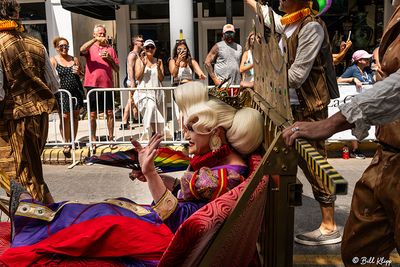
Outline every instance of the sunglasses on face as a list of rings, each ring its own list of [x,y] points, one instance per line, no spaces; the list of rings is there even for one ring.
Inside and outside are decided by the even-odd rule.
[[[58,48],[61,49],[69,49],[69,45],[59,45]]]
[[[144,40],[136,40],[136,42],[144,43]]]
[[[143,49],[149,50],[151,50],[155,49],[155,46],[151,45],[147,46]]]
[[[233,32],[225,32],[224,35],[227,36],[233,36],[236,34]]]

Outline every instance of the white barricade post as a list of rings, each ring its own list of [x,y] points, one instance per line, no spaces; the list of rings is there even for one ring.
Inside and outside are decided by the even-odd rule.
[[[355,85],[345,84],[339,84],[340,97],[336,99],[332,99],[328,107],[328,115],[329,117],[338,112],[339,112],[339,106],[347,102],[351,101],[353,96],[359,94],[363,90],[368,90],[372,88],[372,85],[363,85],[363,87],[360,91],[356,89]],[[351,134],[351,130],[347,130],[342,132],[335,134],[328,139],[328,141],[347,140],[356,140],[356,138]],[[369,131],[369,134],[365,140],[375,140],[375,128],[373,125]]]
[[[71,93],[64,89],[59,89],[56,93],[60,99],[60,103],[62,103],[66,97],[69,104],[69,110],[65,110],[62,104],[59,106],[58,117],[56,113],[50,114],[48,138],[47,139],[46,146],[65,146],[67,145],[71,147],[72,166],[76,164],[75,150],[76,148],[76,142],[74,134],[75,130],[74,126],[73,107],[77,100],[76,97],[72,97]],[[68,127],[70,132],[70,140],[66,142],[64,138],[66,127]],[[63,118],[66,113],[69,117],[69,125],[65,125]],[[59,118],[59,123],[57,122]]]
[[[93,134],[96,140],[92,140],[92,118],[90,114],[90,101],[87,101],[88,119],[87,125],[88,141],[87,145],[90,149],[91,153],[96,152],[97,146],[102,145],[108,145],[129,144],[132,138],[137,140],[142,143],[147,143],[152,134],[156,132],[164,135],[163,144],[180,144],[185,143],[181,138],[177,138],[182,131],[181,120],[176,106],[173,100],[173,91],[175,87],[156,87],[152,88],[94,88],[89,91],[87,97],[88,100],[95,95],[96,103],[96,108],[94,109],[97,114],[96,126],[96,132]],[[125,103],[123,96],[125,91],[129,91],[133,92],[133,103],[138,107],[138,120],[137,124],[133,123],[133,119],[132,110],[129,110],[129,127],[125,127],[123,120],[125,106],[124,108],[120,103]],[[111,141],[108,126],[111,122],[107,121],[106,106],[102,107],[99,106],[99,94],[103,94],[103,103],[106,103],[106,92],[111,92],[113,105],[112,107],[113,113],[113,121],[112,134],[114,138]]]
[[[92,155],[96,147],[109,145],[112,151],[115,145],[124,144],[131,144],[130,139],[135,139],[144,144],[148,142],[153,133],[158,132],[164,136],[163,144],[168,144],[181,145],[187,143],[183,137],[183,119],[174,100],[173,94],[175,87],[156,87],[152,88],[94,88],[88,91],[86,103],[88,115],[87,122],[81,121],[78,130],[78,135],[74,139],[74,134],[73,101],[76,101],[67,90],[59,89],[61,103],[67,96],[69,101],[70,111],[64,111],[61,104],[58,116],[54,114],[50,117],[49,127],[49,136],[47,141],[47,145],[58,146],[70,145],[73,163],[71,166],[76,165],[75,150],[79,144],[78,140],[87,140],[87,145]],[[123,92],[133,92],[132,102],[138,109],[138,117],[135,124],[132,112],[132,106],[126,106],[130,109],[127,113],[130,128],[120,124],[127,123],[123,119],[125,107],[120,104],[125,102]],[[95,97],[96,106],[93,110],[97,114],[96,125],[96,132],[92,134],[95,138],[91,139],[92,133],[92,122],[90,101],[90,97]],[[111,117],[107,121],[106,100],[106,93],[111,93],[112,111]],[[59,131],[66,127],[70,127],[71,135],[71,141],[65,142],[63,138],[64,134]],[[64,125],[63,116],[69,112],[70,120],[70,126]],[[99,105],[99,100],[104,103],[104,107]],[[239,86],[230,86],[230,88],[239,88]],[[112,133],[109,132],[109,125]]]

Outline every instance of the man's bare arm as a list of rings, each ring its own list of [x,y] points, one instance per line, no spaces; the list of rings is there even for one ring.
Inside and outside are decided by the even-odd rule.
[[[115,72],[119,72],[119,66],[110,55],[109,57],[105,58],[110,64],[112,68]]]
[[[85,43],[80,47],[80,51],[81,55],[86,55],[84,54],[88,53],[89,48],[98,40],[95,38],[93,38],[91,39]]]
[[[215,60],[218,54],[218,46],[216,45],[214,45],[208,54],[206,58],[204,63],[206,69],[209,74],[215,85],[219,85],[220,83],[219,79],[217,77],[214,72],[214,70],[212,64]]]
[[[137,58],[135,53],[129,53],[128,57],[127,58],[127,63],[128,71],[127,69],[128,79],[129,79],[131,83],[130,87],[132,88],[135,87],[135,76],[134,78],[135,68],[134,70],[135,66],[136,58]]]
[[[324,120],[312,122],[296,122],[291,126],[283,130],[283,137],[287,145],[292,145],[296,138],[304,138],[310,140],[324,140],[336,133],[353,128],[354,124],[349,123],[346,119],[341,112],[337,112],[337,113],[330,117]]]
[[[254,0],[245,0],[244,2],[248,4],[251,9],[253,9],[254,12],[257,12],[257,2]]]

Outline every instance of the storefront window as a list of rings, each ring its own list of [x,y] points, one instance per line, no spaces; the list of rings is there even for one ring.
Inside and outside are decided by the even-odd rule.
[[[199,63],[203,63],[199,60],[199,46],[198,29],[198,22],[194,22],[194,51],[192,51],[192,55]]]
[[[341,0],[337,0],[331,7],[327,14],[323,15],[322,17],[326,24],[331,38],[334,52],[338,51],[341,41],[346,41],[350,33],[350,38],[353,43],[353,49],[373,50],[379,43],[383,29],[383,1],[377,1]]]
[[[45,24],[24,24],[25,32],[30,35],[36,38],[41,41],[46,48],[47,50],[48,48],[48,42],[47,29],[47,25]]]
[[[197,2],[195,1],[193,1],[193,17],[196,18],[198,17]]]
[[[44,0],[36,3],[21,3],[20,6],[21,10],[20,11],[20,19],[25,28],[25,32],[30,35],[40,40],[45,46],[48,50],[48,38],[47,33],[46,16],[46,12]]]
[[[130,19],[156,19],[169,18],[169,1],[167,0],[160,0],[156,2],[154,1],[136,1],[136,3],[129,6],[130,12]]]
[[[337,75],[341,75],[345,69],[351,64],[351,57],[354,51],[362,49],[372,53],[373,51],[379,43],[383,30],[383,20],[384,0],[336,0],[332,5],[328,12],[321,17],[325,22],[330,36],[333,53],[338,53],[340,49],[340,43],[349,39],[351,40],[353,45],[346,55],[345,59],[336,67],[336,71]]]
[[[208,1],[204,1],[203,4],[203,16],[206,17],[225,17],[226,15],[226,4],[225,0],[210,0]],[[244,14],[244,9],[243,0],[231,0],[232,6],[232,15],[235,16],[243,16]]]
[[[39,2],[41,3],[24,3],[20,4],[21,9],[20,12],[20,19],[24,21],[25,20],[46,20],[45,3],[43,2]]]

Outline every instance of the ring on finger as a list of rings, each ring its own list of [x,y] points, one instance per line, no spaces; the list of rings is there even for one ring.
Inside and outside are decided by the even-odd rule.
[[[290,130],[294,133],[295,132],[298,132],[300,130],[299,127],[295,126],[297,127],[294,127]]]

